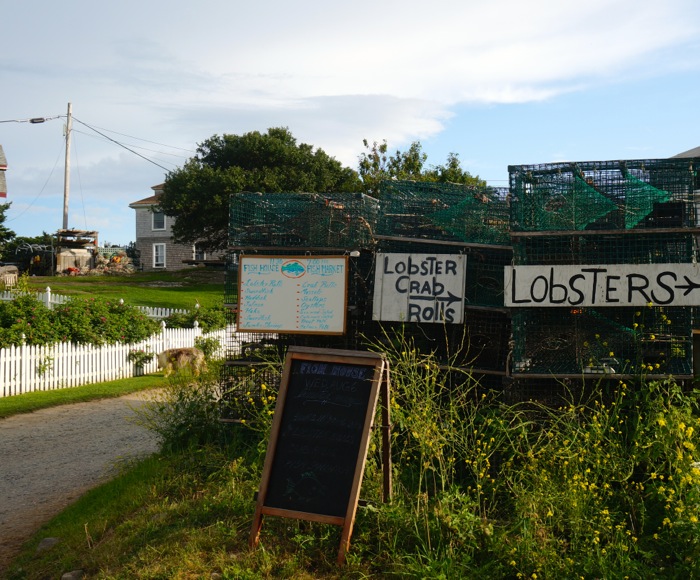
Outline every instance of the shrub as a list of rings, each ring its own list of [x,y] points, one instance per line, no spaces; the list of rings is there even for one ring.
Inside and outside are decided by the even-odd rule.
[[[133,363],[137,366],[143,366],[151,362],[154,358],[155,354],[148,349],[131,349],[127,355],[127,360]]]
[[[49,310],[31,294],[17,296],[13,301],[0,301],[0,348],[21,344],[23,334],[27,345],[43,345],[58,342],[68,342],[99,345],[120,342],[129,344],[139,342],[160,331],[159,323],[150,319],[137,308],[116,302],[97,298],[75,298],[64,304]]]
[[[221,348],[221,344],[217,339],[209,337],[197,337],[194,342],[194,346],[200,349],[203,353],[206,359],[208,360],[212,359]]]
[[[136,307],[114,301],[95,298],[74,298],[65,304],[55,307],[54,312],[62,340],[78,343],[99,345],[119,342],[126,343],[136,343],[160,331],[160,326],[157,322],[150,319]]]
[[[53,343],[61,340],[60,332],[57,327],[55,313],[48,309],[31,295],[21,295],[11,301],[0,301],[0,347],[4,347],[21,344],[23,335],[27,345],[41,345]]]
[[[225,328],[227,324],[228,316],[228,310],[222,306],[202,308],[195,309],[189,312],[180,314],[176,313],[169,316],[165,321],[168,327],[175,328],[192,328],[196,320],[203,332],[209,332]]]

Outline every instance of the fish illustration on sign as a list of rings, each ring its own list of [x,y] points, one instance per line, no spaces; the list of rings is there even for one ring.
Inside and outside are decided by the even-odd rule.
[[[291,260],[284,263],[281,268],[283,275],[289,278],[298,278],[304,275],[306,271],[306,269],[302,263],[297,260]]]

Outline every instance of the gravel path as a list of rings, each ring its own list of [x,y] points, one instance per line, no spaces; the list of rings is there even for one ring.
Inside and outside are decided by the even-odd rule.
[[[22,544],[43,524],[59,513],[86,491],[107,480],[116,473],[120,462],[150,454],[157,450],[157,443],[153,434],[130,420],[134,415],[133,409],[144,403],[144,394],[134,394],[117,398],[60,406],[0,420],[0,575]]]

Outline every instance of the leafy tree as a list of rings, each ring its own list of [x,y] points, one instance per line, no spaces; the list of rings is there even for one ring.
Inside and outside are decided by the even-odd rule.
[[[322,150],[303,143],[299,144],[287,128],[269,128],[267,133],[251,132],[241,135],[215,135],[198,146],[197,154],[182,167],[168,174],[159,203],[160,208],[166,215],[175,216],[177,220],[173,228],[173,239],[179,243],[196,243],[201,249],[210,251],[226,248],[229,217],[229,196],[233,193],[246,191],[270,193],[279,192],[347,192],[360,191],[362,187],[357,172],[346,167]]]
[[[363,143],[367,151],[361,154],[359,160],[359,174],[362,179],[364,193],[377,197],[379,193],[379,186],[382,181],[394,179],[435,182],[447,182],[467,185],[486,186],[486,182],[477,176],[473,176],[461,167],[458,154],[450,153],[444,165],[432,166],[426,168],[427,156],[422,150],[420,142],[413,142],[406,151],[402,152],[398,150],[392,155],[388,155],[388,145],[385,139],[382,143],[373,142],[371,146],[365,138]]]
[[[6,211],[11,207],[11,201],[10,203],[0,204],[0,250],[2,250],[1,254],[3,261],[7,259],[5,255],[5,245],[14,238],[16,237],[15,232],[6,227],[4,224],[7,218]]]

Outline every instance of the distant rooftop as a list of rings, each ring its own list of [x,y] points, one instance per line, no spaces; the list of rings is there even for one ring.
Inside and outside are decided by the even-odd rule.
[[[700,147],[697,147],[673,156],[672,158],[689,158],[700,157]]]

